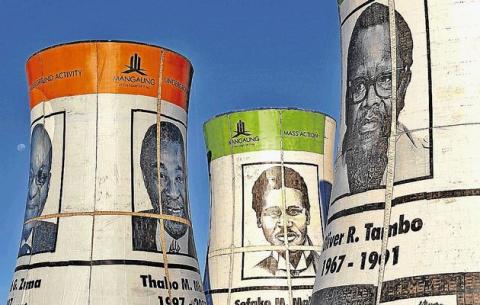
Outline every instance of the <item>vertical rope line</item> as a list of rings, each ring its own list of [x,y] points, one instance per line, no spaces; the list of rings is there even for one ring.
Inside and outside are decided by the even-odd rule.
[[[230,254],[229,277],[228,292],[227,305],[231,304],[232,289],[233,281],[234,255],[234,251],[235,225],[235,209],[236,207],[235,202],[236,198],[235,185],[236,180],[235,177],[235,163],[233,147],[233,143],[231,140],[230,143],[231,169],[232,179],[232,209],[233,207],[232,216],[232,228],[231,237]],[[230,139],[233,137],[231,126],[231,118],[228,114],[228,127]]]
[[[42,121],[44,128],[48,135],[48,132],[46,124],[46,117],[45,119],[46,112],[45,107],[47,100],[45,100],[42,104],[42,110],[43,116]],[[50,145],[52,152],[52,159],[53,157],[54,137],[51,137],[50,140]],[[32,253],[33,251],[33,246],[34,248],[33,239],[33,228],[32,231]],[[42,138],[43,146],[44,148],[45,146],[45,138]],[[58,217],[57,219],[57,239],[58,237]],[[42,62],[42,77],[44,68],[43,61]],[[48,273],[47,272],[46,277],[48,278],[50,274]],[[45,294],[43,297],[43,302],[45,302]],[[25,278],[29,279],[28,275],[30,275],[27,272],[27,277]],[[32,256],[30,254],[30,263],[31,261]],[[56,240],[55,243],[57,242]],[[48,279],[46,279],[47,280],[48,282]]]
[[[391,61],[392,80],[391,99],[391,131],[388,141],[388,159],[386,177],[385,204],[383,223],[383,232],[381,250],[381,260],[379,268],[376,304],[380,304],[382,290],[382,286],[384,279],[386,260],[386,255],[388,243],[388,231],[390,223],[392,204],[395,167],[396,145],[396,138],[397,118],[396,113],[397,103],[397,52],[396,29],[395,0],[388,0],[389,16],[389,29],[390,39]]]
[[[283,228],[285,251],[285,255],[287,275],[288,292],[289,304],[293,304],[292,285],[291,273],[290,262],[290,253],[288,239],[287,219],[286,208],[286,188],[285,181],[284,158],[284,154],[283,131],[283,126],[282,115],[283,111],[279,111],[280,142],[281,176],[282,182],[281,186],[282,194],[282,202]]]
[[[95,116],[96,114],[95,121],[95,162],[94,185],[94,192],[93,211],[96,212],[97,190],[97,186],[98,152],[98,108],[98,102],[99,98],[98,94],[99,73],[98,68],[98,46],[95,42],[96,64],[96,91]],[[91,305],[91,290],[92,286],[93,258],[94,239],[95,225],[95,215],[93,215],[92,220],[91,242],[90,257],[90,268],[89,285],[88,304]]]
[[[157,105],[157,115],[156,130],[157,134],[156,143],[157,171],[157,188],[160,212],[160,216],[164,214],[162,205],[161,200],[162,193],[162,189],[160,181],[161,161],[161,124],[162,102],[162,87],[163,79],[164,57],[164,52],[162,49],[160,55],[159,80],[158,84]],[[169,298],[172,299],[172,293],[170,285],[170,277],[168,267],[168,260],[166,240],[165,236],[164,219],[160,217],[159,221],[160,227],[160,235],[162,252],[164,267],[165,276],[167,281],[167,289]]]
[[[322,204],[326,204],[327,210],[329,207],[330,202],[323,203],[323,191],[326,191],[322,188],[318,187],[317,189],[320,190],[318,196],[320,200],[318,201],[321,203],[320,208],[320,218],[322,229],[322,242],[325,238],[326,230],[326,222],[328,217],[327,212],[328,211],[324,211],[323,206]],[[327,118],[325,115],[324,119],[323,134],[323,141],[322,146],[323,144],[322,166],[322,174],[321,178],[326,184],[326,175],[325,170],[326,158],[325,143],[327,142],[326,131]],[[318,181],[316,182],[320,184],[323,181]],[[310,214],[310,222],[312,217]]]

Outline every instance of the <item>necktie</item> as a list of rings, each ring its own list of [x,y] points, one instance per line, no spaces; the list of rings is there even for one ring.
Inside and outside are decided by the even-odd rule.
[[[169,250],[170,253],[179,253],[180,249],[180,245],[177,242],[177,240],[173,239],[170,245]]]

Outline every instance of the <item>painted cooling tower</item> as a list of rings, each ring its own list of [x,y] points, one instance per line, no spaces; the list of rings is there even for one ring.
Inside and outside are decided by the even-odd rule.
[[[126,304],[204,304],[205,300],[198,267],[188,204],[186,161],[186,127],[189,90],[193,70],[189,61],[177,53],[159,47],[127,42],[104,42],[95,41],[67,44],[46,49],[32,56],[27,64],[31,112],[31,154],[29,182],[25,216],[17,262],[7,305]]]
[[[321,113],[290,109],[265,109],[230,113],[213,118],[203,125],[208,153],[211,193],[211,215],[209,248],[204,283],[208,303],[212,305],[281,304],[308,304],[315,278],[316,263],[323,239],[324,204],[328,202],[333,177],[332,164],[335,120]]]
[[[342,117],[339,124],[339,146],[334,168],[335,179],[328,216],[325,239],[312,304],[418,304],[423,305],[480,304],[480,259],[479,234],[480,159],[476,144],[480,130],[479,118],[480,104],[480,59],[476,51],[480,46],[479,17],[480,1],[427,0],[365,1],[339,0],[342,44]]]

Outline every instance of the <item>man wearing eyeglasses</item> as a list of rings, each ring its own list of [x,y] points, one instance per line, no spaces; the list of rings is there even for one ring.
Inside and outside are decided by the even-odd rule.
[[[374,3],[364,10],[358,18],[353,30],[348,50],[347,67],[347,82],[345,115],[346,129],[341,150],[342,156],[337,162],[336,193],[340,195],[344,193],[356,193],[378,188],[385,183],[385,172],[387,161],[388,139],[391,133],[391,109],[392,73],[396,73],[397,79],[396,117],[398,118],[405,105],[405,96],[412,77],[411,67],[413,63],[413,44],[412,35],[408,25],[400,14],[396,12],[397,54],[397,66],[393,70],[391,66],[391,57],[388,13],[388,7],[378,3]],[[417,138],[398,120],[397,128],[395,181],[403,180],[422,176],[427,173],[428,147],[428,141]],[[337,170],[339,166],[347,168],[342,170]]]
[[[256,214],[258,227],[262,229],[265,239],[273,246],[286,247],[287,243],[290,247],[301,246],[309,246],[313,244],[307,234],[307,228],[310,223],[310,206],[307,187],[303,179],[298,172],[288,167],[283,167],[285,188],[282,188],[283,183],[281,166],[274,166],[262,172],[252,188],[252,207]],[[290,276],[315,276],[315,257],[319,255],[312,251],[306,251],[292,248],[289,253]],[[270,255],[258,263],[256,267],[266,272],[267,275],[280,276],[285,276],[287,271],[287,258],[285,250],[270,251]]]
[[[43,124],[37,124],[33,129],[31,139],[30,164],[28,193],[24,221],[20,246],[18,256],[47,252],[51,252],[55,250],[57,224],[46,221],[34,220],[35,217],[41,216],[47,200],[50,185],[52,158],[52,144],[49,136]]]

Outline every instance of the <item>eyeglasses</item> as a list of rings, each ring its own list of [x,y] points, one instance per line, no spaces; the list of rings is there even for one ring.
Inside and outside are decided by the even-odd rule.
[[[38,171],[32,175],[32,172],[30,175],[30,179],[34,181],[36,185],[41,187],[42,186],[45,184],[48,178],[50,173],[47,167],[43,165],[38,170]]]
[[[386,72],[378,75],[373,79],[362,77],[355,78],[353,81],[349,81],[348,86],[349,94],[351,98],[351,103],[356,104],[360,103],[365,100],[368,94],[370,87],[373,86],[375,91],[376,95],[381,98],[391,98],[392,81],[391,80],[392,76],[392,72]]]

